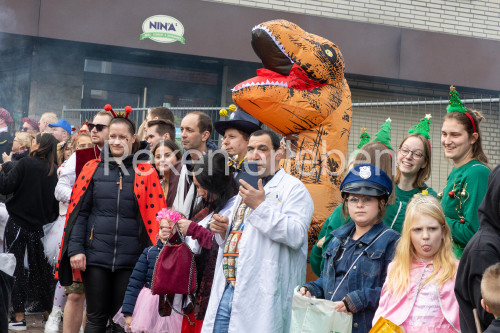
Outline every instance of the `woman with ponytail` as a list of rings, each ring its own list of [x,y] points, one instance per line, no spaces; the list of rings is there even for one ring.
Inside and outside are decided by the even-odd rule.
[[[490,170],[487,157],[482,148],[482,137],[479,127],[479,123],[483,117],[480,112],[466,109],[460,99],[455,87],[451,86],[450,91],[450,102],[443,122],[441,136],[441,143],[444,149],[445,157],[451,160],[453,164],[453,168],[447,179],[447,184],[439,195],[446,219],[451,229],[453,238],[455,255],[460,258],[465,247],[470,239],[478,229],[479,225],[478,216],[478,208],[482,201],[486,192]]]

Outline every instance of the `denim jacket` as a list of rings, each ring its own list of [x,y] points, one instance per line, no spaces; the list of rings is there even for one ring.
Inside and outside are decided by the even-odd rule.
[[[349,310],[353,312],[353,333],[368,332],[372,326],[372,320],[380,299],[381,291],[387,272],[387,267],[392,260],[399,234],[382,223],[378,223],[371,228],[362,238],[353,255],[354,259],[361,253],[362,254],[343,283],[347,283],[349,291],[345,298],[349,306]],[[312,296],[319,298],[330,299],[334,290],[336,276],[335,271],[334,261],[338,260],[337,255],[339,249],[356,226],[353,221],[331,232],[333,237],[324,253],[325,263],[320,277],[316,281],[307,283],[303,286],[308,288]],[[366,250],[367,246],[387,229],[389,229]]]

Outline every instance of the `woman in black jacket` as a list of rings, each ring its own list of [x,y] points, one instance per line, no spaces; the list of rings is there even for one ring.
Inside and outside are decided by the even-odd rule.
[[[7,210],[10,216],[5,229],[5,251],[15,254],[17,263],[14,275],[16,280],[12,295],[12,300],[15,317],[9,324],[9,329],[15,329],[19,330],[26,329],[26,322],[24,316],[27,284],[24,272],[24,255],[27,248],[29,269],[36,278],[34,292],[38,294],[34,296],[40,301],[47,315],[52,307],[53,284],[51,277],[52,270],[45,257],[41,237],[43,237],[43,225],[54,221],[58,214],[58,203],[54,196],[54,190],[57,183],[57,156],[56,152],[57,140],[49,133],[42,135],[39,148],[31,152],[29,157],[19,160],[16,165],[8,174],[0,173],[0,194],[13,194],[6,204]]]
[[[135,134],[135,125],[129,119],[115,118],[109,124],[109,140],[104,147],[99,161],[90,175],[88,171],[90,164],[83,168],[79,178],[91,177],[78,204],[70,201],[70,206],[77,204],[77,212],[71,212],[68,221],[69,225],[73,213],[77,214],[74,225],[66,228],[69,238],[67,245],[67,252],[72,268],[82,271],[87,303],[87,321],[84,332],[105,332],[107,322],[120,308],[131,273],[140,255],[145,247],[152,245],[151,238],[152,233],[156,236],[158,228],[154,232],[151,219],[145,218],[147,209],[157,211],[166,206],[157,175],[151,165],[138,165],[133,165],[139,160],[147,161],[147,154],[136,153],[140,147]],[[112,331],[117,332],[124,331],[119,325],[113,324]],[[143,207],[140,200],[144,196],[148,197],[148,203]],[[74,194],[79,184],[77,180],[73,189]],[[66,249],[63,244],[63,254]]]

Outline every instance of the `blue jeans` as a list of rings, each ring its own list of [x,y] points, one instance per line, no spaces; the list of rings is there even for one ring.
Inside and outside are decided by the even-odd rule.
[[[229,283],[226,287],[221,299],[216,316],[214,326],[213,333],[227,333],[229,326],[234,290],[233,286]]]

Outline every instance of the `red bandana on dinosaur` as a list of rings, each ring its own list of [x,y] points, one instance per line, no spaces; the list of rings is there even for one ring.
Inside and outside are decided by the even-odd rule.
[[[154,171],[152,165],[147,163],[140,163],[135,170],[135,181],[134,192],[144,225],[152,244],[156,244],[156,238],[159,231],[159,225],[156,221],[156,213],[163,208],[166,208],[166,200],[163,191],[159,182],[155,177],[147,177]],[[55,278],[60,280],[62,285],[67,285],[74,281],[81,282],[81,276],[80,271],[74,269],[70,282],[69,271],[69,259],[67,256],[67,242],[66,229],[71,229],[76,218],[74,215],[78,213],[80,201],[83,196],[92,177],[101,159],[96,159],[88,162],[84,167],[76,180],[72,193],[67,213],[65,228],[64,233],[55,274]],[[63,258],[64,263],[60,275],[59,270],[61,263],[61,258]]]

